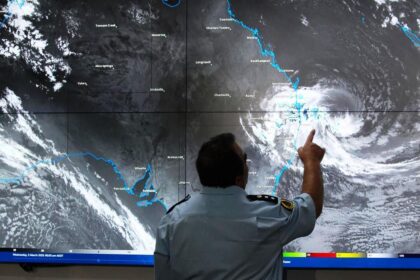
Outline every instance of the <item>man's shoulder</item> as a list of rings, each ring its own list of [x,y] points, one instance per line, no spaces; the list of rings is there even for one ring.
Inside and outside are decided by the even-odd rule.
[[[280,197],[270,195],[266,194],[259,194],[255,195],[246,195],[246,203],[251,206],[248,208],[254,215],[261,216],[266,216],[271,217],[282,218],[290,216],[291,214],[297,206],[296,200],[290,200]]]
[[[183,198],[183,199],[176,203],[171,207],[167,210],[166,214],[170,214],[175,208],[183,203],[187,202],[191,197],[191,196],[189,193],[188,195]]]
[[[161,225],[168,224],[172,224],[177,223],[190,212],[191,204],[190,206],[191,203],[194,199],[195,195],[192,195],[188,194],[182,199],[176,203],[171,206],[166,212],[166,213],[162,218],[160,222]]]

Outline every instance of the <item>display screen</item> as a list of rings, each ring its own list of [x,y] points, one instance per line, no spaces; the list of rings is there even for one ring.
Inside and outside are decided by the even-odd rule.
[[[323,164],[325,203],[323,212],[310,236],[295,240],[283,249],[284,266],[296,268],[368,268],[407,269],[420,268],[420,28],[420,1],[372,0],[277,0],[120,0],[88,0],[70,1],[48,0],[1,0],[0,8],[0,262],[147,265],[153,265],[156,227],[168,208],[187,195],[201,190],[194,163],[200,145],[214,135],[232,131],[248,156],[249,177],[248,194],[268,194],[291,199],[300,193],[304,168],[297,157],[297,150],[313,127],[317,130],[315,142],[327,149]]]

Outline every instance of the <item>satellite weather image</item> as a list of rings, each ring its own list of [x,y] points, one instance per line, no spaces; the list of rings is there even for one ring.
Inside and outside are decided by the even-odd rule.
[[[247,192],[251,194],[267,194],[291,198],[299,193],[304,170],[296,151],[313,127],[318,131],[314,141],[327,148],[323,164],[325,195],[324,210],[313,233],[288,245],[290,251],[420,253],[420,52],[420,0],[214,0],[82,0],[77,2],[53,0],[0,0],[0,248],[132,250],[142,254],[153,254],[156,227],[166,210],[186,195],[201,188],[195,169],[195,158],[202,143],[218,133],[232,132],[248,155],[250,171]]]

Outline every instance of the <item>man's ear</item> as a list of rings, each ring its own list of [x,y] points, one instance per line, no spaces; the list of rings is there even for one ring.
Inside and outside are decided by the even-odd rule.
[[[236,185],[241,187],[243,188],[245,184],[245,179],[243,175],[241,176],[236,176],[235,183]]]

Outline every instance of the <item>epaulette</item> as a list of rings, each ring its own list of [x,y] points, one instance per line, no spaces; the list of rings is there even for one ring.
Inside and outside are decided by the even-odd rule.
[[[278,197],[274,196],[266,195],[247,195],[247,198],[251,201],[265,201],[270,202],[274,204],[277,204],[278,202]]]
[[[171,207],[169,209],[166,213],[167,214],[169,214],[174,208],[180,204],[181,204],[189,200],[191,196],[190,195],[189,193],[186,197],[175,204]]]

